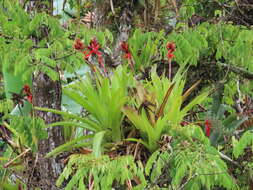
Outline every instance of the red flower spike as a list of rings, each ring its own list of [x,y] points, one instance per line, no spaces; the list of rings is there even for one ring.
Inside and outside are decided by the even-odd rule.
[[[30,86],[26,84],[23,86],[23,91],[25,95],[26,100],[31,103],[32,103],[33,96],[31,92]]]
[[[172,52],[176,50],[175,49],[176,47],[174,42],[168,42],[166,46],[167,50],[171,50]]]
[[[132,55],[129,49],[129,44],[128,46],[127,42],[123,41],[120,45],[121,51],[123,51],[124,55],[124,58],[127,59],[130,66],[132,70],[133,72],[134,70],[134,62],[132,58]]]
[[[23,86],[23,90],[25,94],[30,94],[31,93],[30,88],[30,86],[26,84]]]
[[[126,53],[129,52],[129,48],[128,44],[124,41],[123,41],[120,46],[121,46],[121,50]]]
[[[102,53],[103,52],[99,51],[100,47],[100,45],[97,41],[96,38],[93,38],[90,42],[89,46],[86,48],[90,51],[85,51],[83,52],[85,56],[84,55],[84,59],[88,60],[91,56],[96,55],[97,57],[98,62],[104,70],[105,73],[106,71],[104,63],[104,60],[102,54]]]
[[[172,58],[175,57],[173,53],[173,52],[177,50],[175,49],[176,47],[176,46],[174,42],[168,42],[166,46],[168,52],[167,55],[168,60],[171,61]]]
[[[127,59],[131,59],[132,58],[132,54],[130,53],[126,53],[124,57]]]
[[[94,51],[94,53],[99,50],[100,46],[96,39],[97,38],[93,38],[90,42],[90,44],[87,48],[90,50]]]
[[[132,57],[132,55],[129,49],[129,45],[124,41],[123,41],[120,46],[122,51],[126,54],[124,56],[125,58],[130,60]]]
[[[73,49],[79,50],[83,50],[85,47],[83,43],[80,39],[76,39],[73,47],[75,48]]]
[[[174,56],[174,54],[170,53],[168,53],[167,56],[168,60],[171,60]]]
[[[205,132],[207,137],[210,137],[212,125],[210,121],[209,120],[205,120]]]

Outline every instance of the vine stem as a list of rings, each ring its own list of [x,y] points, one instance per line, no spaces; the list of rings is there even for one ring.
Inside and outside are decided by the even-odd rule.
[[[171,81],[171,76],[172,70],[171,63],[171,59],[169,59],[169,81]]]
[[[185,183],[180,186],[177,190],[183,190],[186,185],[193,179],[198,176],[203,175],[215,175],[224,174],[227,172],[218,172],[214,173],[206,173],[200,174],[196,173],[189,178]]]

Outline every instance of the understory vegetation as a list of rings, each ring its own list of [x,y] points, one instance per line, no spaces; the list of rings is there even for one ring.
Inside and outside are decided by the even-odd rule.
[[[253,2],[241,0],[236,1],[228,0],[161,0],[109,1],[89,0],[39,1],[35,4],[31,1],[3,0],[0,4],[0,189],[9,190],[51,189],[80,190],[133,190],[253,190],[253,184],[253,18]],[[52,175],[50,184],[43,176]]]

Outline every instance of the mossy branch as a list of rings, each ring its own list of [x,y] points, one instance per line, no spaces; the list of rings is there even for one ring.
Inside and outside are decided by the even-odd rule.
[[[237,74],[243,77],[244,78],[249,79],[253,79],[253,72],[247,71],[246,69],[235,66],[229,64],[219,63],[221,66],[222,67],[227,69],[235,73],[236,74]]]

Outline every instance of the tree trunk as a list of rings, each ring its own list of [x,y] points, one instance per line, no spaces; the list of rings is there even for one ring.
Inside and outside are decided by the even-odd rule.
[[[117,26],[117,30],[118,30],[116,37],[116,39],[111,58],[113,59],[114,65],[118,65],[121,64],[121,56],[120,45],[122,41],[126,41],[128,40],[130,31],[132,27],[132,19],[134,8],[134,4],[132,1],[112,0],[109,0],[105,1],[97,1],[94,11],[95,17],[93,22],[93,26],[98,29],[105,28],[113,29],[113,25]],[[114,10],[115,10],[115,8],[121,11],[115,15],[113,19],[107,19],[109,18],[108,14],[115,14]]]
[[[119,32],[117,36],[115,46],[113,50],[113,54],[112,59],[114,63],[114,65],[118,65],[121,64],[122,60],[121,59],[121,55],[120,46],[123,41],[127,41],[129,37],[129,34],[131,30],[132,26],[132,20],[133,14],[131,11],[133,7],[132,3],[130,2],[125,2],[124,8],[123,6],[119,21]]]
[[[51,151],[58,146],[64,143],[63,132],[62,127],[55,127],[51,128],[48,128],[48,139],[43,140],[39,142],[38,152],[37,155],[31,155],[29,161],[27,161],[27,168],[26,172],[27,178],[27,183],[28,189],[33,189],[38,186],[41,190],[56,190],[60,189],[55,186],[56,181],[63,169],[63,165],[60,161],[55,158],[45,158],[45,155]],[[50,79],[48,75],[44,73],[39,71],[34,74],[33,79],[33,106],[48,108],[60,110],[61,108],[61,101],[62,91],[60,81],[54,81]],[[46,12],[49,14],[53,14],[53,0],[37,0],[30,2],[28,10],[31,11],[31,15],[34,12]],[[60,116],[52,113],[45,112],[39,111],[35,111],[33,116],[42,118],[46,124],[53,123],[61,120]],[[38,42],[38,39],[34,39],[35,42]],[[42,36],[45,38],[47,36]],[[44,34],[47,35],[48,33]]]
[[[49,152],[64,142],[63,136],[63,132],[61,127],[54,127],[48,129],[48,139],[39,142],[39,149],[38,158],[36,170],[37,174],[34,176],[41,176],[33,181],[38,183],[39,187],[43,190],[56,190],[55,183],[63,168],[63,164],[58,161],[54,158],[45,158],[44,156]],[[59,81],[53,81],[45,74],[41,72],[34,76],[33,82],[34,96],[34,105],[36,106],[50,108],[60,110],[61,108],[61,85]],[[58,115],[51,113],[39,111],[35,111],[35,115],[39,117],[43,118],[46,124],[55,122],[61,119]]]

